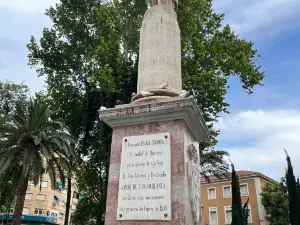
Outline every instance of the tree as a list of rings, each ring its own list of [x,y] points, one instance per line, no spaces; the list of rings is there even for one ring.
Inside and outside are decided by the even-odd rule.
[[[244,205],[244,207],[242,204],[239,184],[238,175],[237,175],[233,164],[231,164],[232,170],[232,220],[231,225],[247,225],[248,223],[248,200]]]
[[[16,102],[22,103],[26,102],[28,95],[28,91],[29,91],[28,87],[24,84],[16,84],[7,81],[3,82],[0,82],[0,124],[8,123],[9,117],[14,110]],[[7,185],[1,185],[1,181],[0,184],[0,212],[8,212],[12,206],[15,198],[16,185],[9,180]],[[14,170],[10,170],[11,173],[9,177],[13,177],[16,174]],[[3,178],[0,176],[0,180]]]
[[[263,187],[261,195],[262,199],[262,203],[266,211],[266,214],[270,216],[267,219],[270,224],[271,225],[288,225],[290,224],[289,217],[287,216],[289,213],[289,207],[287,189],[283,181],[279,183],[273,182],[269,182]]]
[[[14,110],[15,105],[18,101],[19,103],[23,103],[27,100],[28,96],[29,89],[28,88],[25,84],[16,84],[11,82],[5,81],[7,82],[1,82],[0,80],[0,97],[1,95],[0,102],[0,124],[4,123],[7,119],[9,114]]]
[[[14,203],[15,199],[16,192],[17,188],[17,184],[12,182],[18,174],[17,171],[14,170],[14,168],[12,168],[7,175],[7,177],[3,176],[5,175],[0,176],[0,213],[5,213],[9,212]]]
[[[72,179],[74,179],[73,175],[73,171],[76,164],[76,162],[72,161],[64,160],[66,159],[61,159],[60,162],[60,164],[66,173],[67,181],[67,198],[65,210],[65,218],[64,225],[69,225],[69,222],[70,208],[72,189]]]
[[[64,176],[63,169],[59,163],[59,159],[70,160],[75,158],[71,145],[75,143],[73,138],[66,130],[61,120],[57,119],[50,119],[59,111],[51,111],[44,103],[37,99],[30,99],[27,105],[16,104],[15,112],[12,116],[12,120],[8,123],[0,126],[0,165],[1,187],[6,185],[10,181],[17,186],[15,210],[13,217],[13,225],[20,225],[27,187],[30,178],[36,186],[42,177],[45,170],[44,163],[46,163],[53,190],[55,187],[58,173],[60,179],[64,184]],[[10,177],[12,169],[14,170],[13,177]]]
[[[53,22],[53,27],[44,29],[39,42],[33,36],[28,45],[30,66],[36,68],[40,76],[44,76],[47,84],[49,105],[54,108],[60,107],[62,111],[60,116],[66,119],[66,123],[74,136],[78,139],[77,153],[86,158],[87,162],[80,162],[81,172],[76,176],[81,189],[88,198],[98,204],[100,215],[105,212],[106,191],[108,175],[109,157],[111,130],[97,120],[97,111],[101,105],[108,107],[114,107],[118,98],[125,103],[130,103],[131,93],[136,91],[138,58],[139,30],[144,13],[147,7],[146,0],[125,0],[121,1],[83,0],[79,4],[77,0],[63,0],[54,7],[50,7],[46,13]],[[227,172],[228,166],[222,158],[228,153],[214,149],[219,131],[213,130],[213,124],[222,112],[228,113],[228,104],[225,100],[226,94],[230,87],[227,82],[231,76],[236,76],[241,80],[242,86],[248,93],[252,93],[254,86],[260,85],[263,77],[260,67],[256,62],[259,56],[253,47],[253,43],[239,38],[228,26],[222,27],[222,22],[224,15],[213,12],[211,0],[181,0],[178,14],[178,19],[182,35],[182,72],[185,90],[192,88],[196,90],[199,107],[203,112],[205,120],[210,124],[212,136],[212,143],[200,145],[203,174],[211,173],[216,174]],[[103,224],[101,217],[94,216],[98,224]],[[98,179],[97,183],[89,178],[96,175]]]
[[[290,157],[287,152],[285,149],[286,155],[287,164],[286,179],[288,193],[289,209],[289,213],[291,225],[295,225],[300,224],[300,195],[298,185],[295,178],[293,171],[293,169]]]
[[[103,215],[98,213],[98,203],[91,199],[88,198],[81,200],[80,203],[79,203],[76,208],[76,213],[72,214],[71,220],[71,224],[79,224],[94,225],[98,224],[95,222],[98,221],[104,220],[104,218],[100,219],[101,218],[95,218],[95,214],[96,215],[99,217],[103,217]]]

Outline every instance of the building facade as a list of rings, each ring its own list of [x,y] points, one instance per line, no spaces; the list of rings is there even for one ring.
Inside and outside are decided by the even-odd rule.
[[[36,186],[34,186],[32,182],[29,182],[25,198],[25,201],[23,209],[23,216],[43,216],[49,218],[53,218],[57,224],[61,225],[64,224],[66,204],[67,198],[67,190],[62,187],[58,182],[57,187],[54,191],[51,187],[51,183],[49,175],[45,174],[41,183]],[[72,188],[71,201],[71,205],[70,214],[74,210],[79,199],[79,195],[74,188]],[[39,189],[41,185],[41,190]],[[13,211],[10,212],[13,213]]]
[[[231,193],[231,177],[218,179],[217,177],[211,175],[209,183],[203,176],[201,179],[201,206],[203,225],[224,225],[231,224],[231,206],[232,202]],[[240,188],[242,201],[243,205],[249,198],[249,212],[248,223],[254,225],[267,225],[266,218],[265,220],[266,214],[264,208],[261,202],[261,198],[260,194],[265,184],[270,181],[274,181],[272,179],[262,174],[257,172],[247,171],[237,171],[239,178]]]

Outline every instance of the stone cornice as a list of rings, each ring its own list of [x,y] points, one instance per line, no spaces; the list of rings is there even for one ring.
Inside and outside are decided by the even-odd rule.
[[[210,137],[209,131],[202,116],[200,111],[197,106],[193,98],[168,98],[155,100],[155,101],[135,103],[117,106],[116,108],[106,109],[108,110],[99,111],[99,118],[104,122],[111,127],[123,126],[135,124],[139,124],[155,122],[167,121],[181,119],[185,121],[187,126],[197,141],[197,142],[201,142],[208,141]]]

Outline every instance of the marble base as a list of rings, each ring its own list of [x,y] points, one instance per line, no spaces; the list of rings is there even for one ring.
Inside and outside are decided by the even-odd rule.
[[[174,98],[174,99],[167,98],[154,101],[144,102],[134,104],[122,105],[115,108],[103,111],[99,111],[99,118],[113,128],[109,175],[105,221],[105,225],[186,225],[197,225],[194,221],[189,193],[187,166],[189,161],[188,146],[192,144],[198,147],[197,143],[209,140],[209,133],[200,112],[197,107],[193,99]],[[117,214],[120,169],[122,148],[122,137],[151,134],[164,133],[170,133],[171,153],[171,220],[167,221],[117,221]]]

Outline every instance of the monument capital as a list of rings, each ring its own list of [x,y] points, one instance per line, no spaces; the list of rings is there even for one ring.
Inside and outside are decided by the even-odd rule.
[[[173,8],[177,8],[178,6],[178,4],[179,0],[148,0],[150,7],[157,5],[165,5],[169,6]]]

